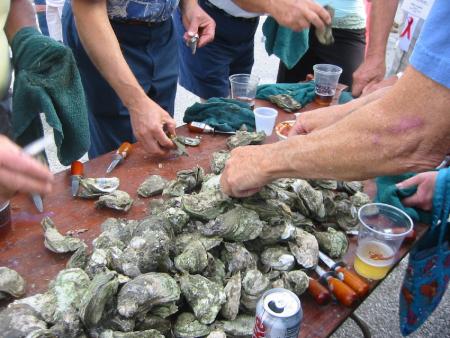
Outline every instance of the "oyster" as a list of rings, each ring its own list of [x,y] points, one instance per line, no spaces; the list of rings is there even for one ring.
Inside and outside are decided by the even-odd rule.
[[[71,309],[62,314],[58,321],[51,327],[50,331],[53,333],[54,337],[77,338],[83,333],[82,323],[81,325],[80,319],[76,311],[71,308]]]
[[[83,323],[87,327],[92,327],[97,325],[102,317],[106,304],[111,301],[117,292],[118,286],[119,284],[115,273],[111,272],[97,274],[91,282],[81,301],[79,309],[79,315]]]
[[[106,330],[100,334],[99,338],[164,338],[164,334],[163,336],[159,331],[155,330],[151,330],[132,332],[122,332],[118,331]]]
[[[86,273],[91,277],[95,276],[96,274],[108,272],[109,270],[108,268],[111,264],[111,256],[109,250],[99,249],[95,249],[89,258],[85,268]]]
[[[316,36],[319,42],[323,45],[330,45],[334,43],[334,38],[332,32],[332,24],[330,24],[325,26],[325,28],[321,30],[317,29],[315,31]],[[334,8],[328,5],[323,6],[328,12],[333,20],[335,12]]]
[[[239,271],[244,271],[247,269],[251,269],[256,267],[256,261],[254,257],[243,245],[236,243],[224,243],[224,249],[221,254],[222,259],[226,266],[229,273],[232,274]]]
[[[212,155],[210,163],[211,170],[214,174],[218,175],[222,172],[225,167],[226,162],[230,156],[230,152],[226,150],[221,150],[223,151],[214,152]]]
[[[217,236],[222,237],[226,240],[239,242],[251,240],[257,238],[261,232],[264,224],[260,220],[258,214],[254,211],[238,205],[225,213],[220,215],[214,220],[212,220],[198,229],[200,233],[206,236]]]
[[[343,191],[351,195],[355,194],[356,192],[364,190],[363,189],[363,183],[359,181],[341,181],[339,182],[338,183],[338,190]]]
[[[233,149],[237,147],[242,146],[260,144],[265,140],[266,136],[267,135],[263,132],[255,132],[241,131],[237,131],[235,135],[232,136],[227,139],[227,145],[229,149]]]
[[[158,175],[151,175],[140,185],[137,191],[140,197],[149,197],[161,194],[163,191],[168,182],[167,180]]]
[[[245,274],[242,281],[241,305],[247,310],[253,313],[256,309],[256,305],[259,299],[263,293],[271,287],[270,280],[265,276],[258,270],[254,269],[255,270],[248,270]]]
[[[224,263],[219,259],[215,258],[210,254],[208,254],[208,265],[204,272],[203,271],[203,276],[208,278],[209,280],[214,282],[222,286],[224,285],[225,276],[226,276]]]
[[[44,329],[40,329],[33,331],[28,334],[27,334],[25,338],[55,338],[59,337],[55,335],[52,330]]]
[[[196,317],[202,324],[211,324],[215,319],[222,306],[226,301],[226,296],[224,292],[223,287],[215,283],[200,275],[183,275],[180,279],[180,284],[182,293],[193,310]]]
[[[63,253],[76,251],[80,246],[85,245],[83,241],[77,238],[72,237],[68,236],[63,236],[56,228],[53,222],[49,217],[45,217],[42,221],[41,224],[44,231],[44,235],[45,239],[44,244],[46,248],[53,252],[58,253]]]
[[[327,190],[337,190],[338,186],[338,182],[335,180],[327,180],[323,179],[321,180],[308,180],[309,183],[315,188],[319,188]]]
[[[301,103],[296,100],[291,96],[287,94],[279,94],[277,95],[270,95],[268,98],[269,100],[280,108],[290,113],[293,113],[301,109],[302,107]]]
[[[242,273],[238,272],[230,278],[227,283],[224,290],[226,297],[226,301],[223,305],[221,311],[222,316],[226,319],[230,320],[234,320],[238,314],[241,294],[241,274]]]
[[[335,202],[336,212],[335,219],[341,229],[345,231],[353,230],[358,224],[357,211],[355,206],[347,199],[343,199]]]
[[[15,338],[22,338],[35,331],[40,330],[44,330],[47,328],[47,324],[42,319],[39,315],[32,307],[25,304],[12,304],[0,312],[0,330],[2,337]]]
[[[77,197],[90,199],[98,197],[103,195],[112,193],[114,191],[119,188],[120,180],[116,177],[109,178],[84,178],[80,179],[79,190],[78,188]]]
[[[315,232],[314,234],[317,240],[321,250],[329,256],[333,258],[339,258],[343,256],[346,252],[349,244],[346,234],[340,231],[336,231],[334,228],[329,227],[326,232]]]
[[[350,200],[353,205],[357,208],[359,208],[364,205],[370,203],[371,201],[370,197],[366,194],[362,192],[358,191],[354,194],[354,195],[350,197]]]
[[[159,305],[152,308],[149,313],[152,315],[154,315],[164,319],[178,312],[178,306],[174,303],[176,302],[170,302],[163,305]]]
[[[150,314],[145,316],[144,319],[138,321],[136,326],[136,330],[141,331],[153,329],[157,330],[162,333],[164,334],[168,334],[171,330],[171,322],[170,320],[161,318],[161,317]]]
[[[223,330],[219,329],[215,329],[215,330],[210,332],[210,334],[205,338],[226,338],[226,334]]]
[[[295,244],[290,242],[289,243],[289,247],[291,252],[295,257],[299,265],[307,269],[311,268],[317,265],[318,261],[318,257],[319,249],[318,243],[315,237],[311,234],[301,229],[296,229],[295,238]]]
[[[189,217],[187,213],[181,209],[180,208],[170,207],[161,213],[161,216],[171,225],[173,230],[175,234],[178,234],[182,232],[183,228],[187,225],[189,221]]]
[[[210,191],[207,191],[196,194],[182,196],[182,207],[185,212],[193,218],[204,221],[208,221],[214,219],[227,210],[232,204],[231,199],[223,193],[219,192]]]
[[[257,212],[261,220],[269,222],[271,225],[279,223],[291,218],[292,216],[292,212],[289,206],[285,203],[279,200],[275,199],[271,199],[265,200],[255,196],[251,197],[243,200],[242,205],[244,207],[253,210]]]
[[[174,180],[169,182],[167,186],[163,189],[163,196],[177,197],[191,192],[202,184],[204,176],[204,169],[198,166],[191,169],[186,170],[182,170],[177,173],[177,178]]]
[[[299,296],[303,294],[308,288],[309,284],[309,277],[303,271],[299,270],[295,270],[284,273],[283,274],[283,279],[285,283],[285,288],[289,289],[290,290]]]
[[[72,255],[66,265],[66,268],[70,269],[71,268],[77,268],[84,269],[88,261],[87,245],[83,243]]]
[[[179,135],[177,137],[179,141],[180,142],[185,145],[187,146],[196,147],[200,145],[201,141],[201,137],[197,136],[195,137],[191,137]]]
[[[307,217],[311,217],[315,219],[322,220],[325,218],[326,214],[323,198],[321,191],[315,190],[307,181],[298,179],[293,184],[293,190],[297,193],[298,197],[298,207],[300,212]]]
[[[287,248],[280,246],[270,247],[264,250],[261,255],[261,261],[266,268],[266,271],[270,271],[271,269],[283,271],[289,271],[294,267],[295,263],[295,257],[291,254]]]
[[[154,306],[167,303],[178,300],[180,296],[180,290],[175,280],[166,273],[161,273],[151,272],[137,277],[124,285],[118,295],[118,301],[117,308],[120,314],[128,319],[138,314],[143,314],[145,313]]]
[[[207,252],[205,248],[202,243],[198,240],[197,240],[190,243],[185,249],[182,254],[178,255],[174,260],[175,266],[179,271],[183,272],[187,272],[191,274],[200,273],[208,266],[208,261]]]
[[[178,316],[174,326],[174,331],[175,337],[192,338],[200,337],[205,336],[209,334],[210,330],[208,326],[199,322],[193,314],[188,312],[184,312]]]
[[[229,321],[223,321],[223,329],[228,336],[235,337],[247,337],[252,336],[254,326],[255,322],[255,315],[238,315],[235,320]]]
[[[53,292],[49,291],[43,294],[36,294],[32,296],[24,298],[17,300],[12,303],[14,305],[27,305],[33,308],[46,322],[50,323],[54,323],[54,316],[56,309],[56,298]]]
[[[185,143],[181,141],[180,137],[178,136],[172,136],[174,137],[170,137],[175,146],[176,146],[176,150],[174,151],[177,156],[189,156],[189,155],[186,150]]]
[[[0,299],[10,296],[17,298],[23,296],[26,290],[26,283],[22,276],[14,270],[6,267],[0,267]]]
[[[131,207],[133,203],[133,200],[127,192],[117,190],[107,195],[100,196],[99,200],[95,204],[97,208],[110,208],[116,210],[127,212]]]
[[[183,233],[179,235],[175,238],[175,250],[176,255],[181,254],[190,243],[197,240],[200,241],[207,251],[211,250],[213,248],[218,246],[222,243],[222,239],[218,237],[209,237],[203,236],[197,232],[193,232],[189,233]]]

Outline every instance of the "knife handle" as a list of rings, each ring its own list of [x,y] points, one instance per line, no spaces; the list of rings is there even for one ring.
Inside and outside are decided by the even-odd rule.
[[[83,163],[82,163],[79,161],[73,161],[71,165],[71,176],[82,176],[83,174],[84,168]]]
[[[318,281],[314,279],[310,278],[309,277],[309,282],[308,291],[318,304],[321,305],[327,304],[331,300],[331,296],[329,292],[326,287],[325,287]]]
[[[129,142],[123,142],[117,151],[117,154],[121,155],[124,158],[126,158],[129,154],[131,150],[132,146]]]
[[[327,279],[329,287],[331,291],[339,302],[343,305],[347,307],[351,307],[356,304],[358,298],[356,293],[347,285],[338,279],[333,277],[328,277]]]
[[[358,296],[358,297],[362,297],[366,296],[369,290],[369,285],[354,273],[343,267],[337,267],[336,270],[337,272],[342,273],[343,277],[343,282],[349,286],[350,286],[350,288],[354,290]]]

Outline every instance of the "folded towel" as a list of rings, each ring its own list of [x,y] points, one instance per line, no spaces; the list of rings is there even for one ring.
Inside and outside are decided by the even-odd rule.
[[[215,98],[210,98],[204,103],[196,103],[187,109],[184,116],[183,121],[187,123],[195,121],[205,123],[218,130],[227,132],[239,130],[242,125],[245,124],[248,131],[255,131],[255,121],[253,112],[248,104],[233,99]]]
[[[315,85],[313,80],[308,82],[294,83],[290,83],[268,84],[258,86],[256,97],[257,99],[270,100],[270,96],[279,95],[284,94],[289,96],[301,104],[302,107],[306,105],[314,100],[315,92]]]
[[[60,43],[48,37],[44,36],[35,28],[27,27],[19,31],[15,36],[12,42],[13,62],[15,73],[15,78],[13,92],[13,114],[12,121],[14,138],[22,147],[44,135],[39,113],[44,113],[48,124],[53,128],[58,158],[63,165],[70,165],[72,161],[79,159],[87,152],[90,144],[89,129],[86,103],[80,76],[71,50]]]

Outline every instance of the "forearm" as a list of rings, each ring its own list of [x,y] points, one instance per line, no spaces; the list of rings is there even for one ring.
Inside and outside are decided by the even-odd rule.
[[[107,16],[106,0],[93,1],[85,0],[72,0],[72,6],[77,26],[78,33],[85,49],[91,60],[106,80],[116,92],[126,107],[130,109],[141,100],[147,97],[143,89],[139,84],[127,63],[123,55],[118,41]]]
[[[12,0],[10,10],[6,24],[5,28],[5,32],[8,39],[9,43],[11,43],[15,35],[18,31],[24,27],[36,27],[36,20],[35,13],[34,9],[29,0]]]
[[[319,178],[332,178],[346,180],[365,179],[380,175],[396,174],[409,171],[422,171],[434,168],[449,150],[450,140],[450,121],[448,109],[450,102],[450,91],[410,68],[393,89],[382,98],[363,107],[331,126],[308,135],[293,137],[284,142],[268,145],[264,152],[273,154],[268,163],[262,165],[271,179],[283,177]],[[430,101],[430,97],[437,98]]]

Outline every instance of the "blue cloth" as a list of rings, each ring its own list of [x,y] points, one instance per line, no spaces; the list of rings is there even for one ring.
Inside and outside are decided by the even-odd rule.
[[[433,80],[450,89],[450,36],[449,32],[450,28],[450,0],[435,0],[434,4],[426,20],[416,44],[412,55],[410,59],[410,63],[414,68]]]
[[[179,9],[175,14],[174,19],[177,32],[178,45],[180,56],[180,75],[179,82],[182,87],[204,99],[208,99],[212,97],[229,97],[229,75],[243,73],[247,74],[251,73],[254,61],[254,37],[258,24],[259,18],[246,19],[233,17],[204,0],[200,0],[199,5],[216,21],[216,29],[214,41],[201,48],[198,48],[194,56],[182,37],[185,32]]]
[[[116,35],[125,58],[133,73],[148,96],[173,116],[178,74],[178,56],[175,32],[172,20],[168,20],[150,27],[143,25],[135,25],[112,22],[112,27]],[[93,158],[118,148],[123,141],[135,142],[136,140],[133,134],[129,113],[115,92],[98,71],[86,53],[82,45],[77,32],[70,4],[66,2],[62,16],[64,41],[72,48],[80,71],[87,100],[91,139],[91,146],[88,157]]]
[[[159,22],[168,20],[171,16],[178,5],[179,0],[107,0],[107,9],[109,18],[115,20],[135,20],[147,22]]]

